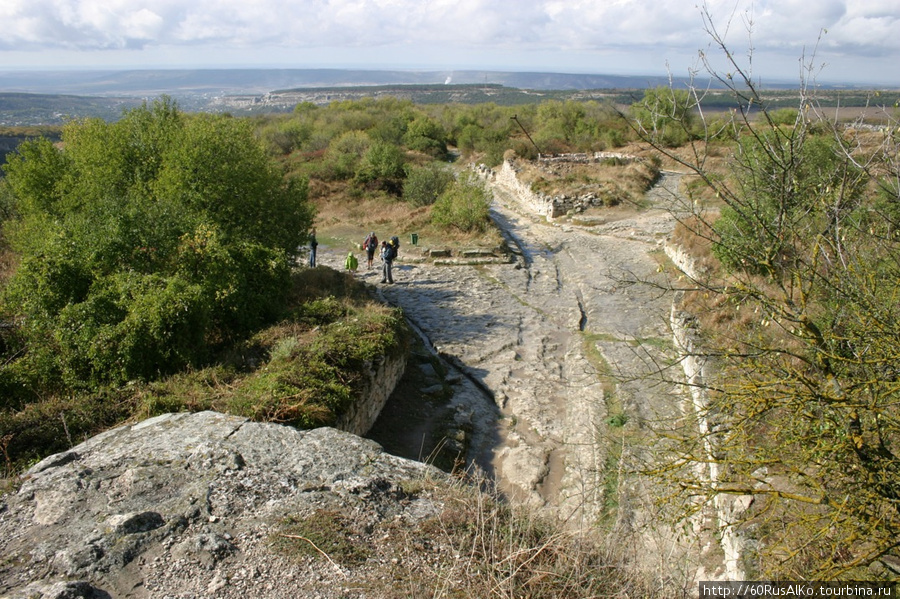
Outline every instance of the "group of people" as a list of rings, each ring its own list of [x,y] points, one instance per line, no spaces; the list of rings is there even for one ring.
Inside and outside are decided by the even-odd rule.
[[[382,262],[382,278],[381,283],[393,284],[392,268],[393,262],[398,256],[399,242],[397,237],[391,237],[390,240],[380,242],[374,232],[370,232],[363,242],[362,247],[366,253],[368,269],[372,269],[376,251],[380,250],[380,255]],[[315,235],[315,229],[312,229],[309,237],[310,249],[309,267],[315,267],[317,241]],[[345,268],[352,273],[358,269],[358,261],[354,253],[350,251],[345,262]]]
[[[399,239],[395,236],[388,240],[380,242],[380,255],[382,262],[382,278],[381,283],[393,284],[392,268],[393,262],[397,257],[399,248]],[[363,242],[362,247],[366,253],[368,269],[372,270],[375,254],[379,247],[379,240],[374,232],[370,232]],[[313,268],[316,266],[316,256],[318,243],[316,237],[316,228],[310,230],[309,239],[310,252],[308,265]],[[358,269],[358,261],[354,253],[350,252],[345,262],[345,268],[352,272]]]
[[[382,278],[381,283],[393,284],[392,269],[393,261],[397,258],[399,246],[399,242],[397,237],[392,237],[386,241],[381,241],[379,247],[379,240],[374,232],[370,232],[363,242],[362,247],[366,253],[368,269],[372,269],[375,253],[380,248],[380,255],[382,262]]]

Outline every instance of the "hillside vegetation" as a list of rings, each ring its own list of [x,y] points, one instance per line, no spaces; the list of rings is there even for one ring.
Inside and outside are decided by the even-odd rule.
[[[794,108],[771,106],[749,81],[722,77],[736,110],[711,114],[698,110],[699,92],[661,88],[649,90],[626,111],[602,101],[553,100],[510,108],[491,103],[419,105],[394,98],[298,104],[291,113],[242,118],[183,113],[167,99],[129,111],[115,124],[92,120],[69,122],[57,146],[44,139],[27,143],[10,159],[0,190],[6,268],[3,293],[0,442],[9,471],[124,419],[180,409],[218,409],[301,426],[328,424],[353,395],[353,370],[378,353],[405,352],[406,330],[400,313],[374,304],[352,278],[323,269],[298,268],[309,229],[316,225],[320,241],[352,247],[372,228],[397,234],[417,232],[455,244],[497,244],[483,187],[457,167],[475,161],[497,166],[509,151],[525,162],[542,153],[623,149],[655,155],[662,166],[689,172],[678,240],[705,261],[705,268],[686,284],[672,277],[701,326],[699,356],[715,364],[713,377],[703,383],[709,401],[702,414],[685,418],[680,430],[660,432],[671,445],[652,472],[673,486],[672,498],[685,518],[718,496],[744,495],[754,501],[733,525],[755,542],[746,567],[753,576],[897,578],[889,564],[898,563],[900,452],[897,285],[900,269],[900,172],[895,114],[886,109],[889,128],[831,120],[809,88],[800,89]],[[653,181],[632,169],[611,163],[601,182],[629,176],[642,183],[629,193],[638,195]],[[555,190],[563,183],[534,180]]]
[[[891,125],[877,130],[860,121],[836,122],[811,89],[802,87],[797,108],[734,113],[730,119],[706,118],[694,110],[696,96],[674,90],[647,98],[634,114],[640,135],[672,163],[690,174],[677,239],[699,259],[689,281],[673,285],[684,292],[684,307],[696,318],[698,344],[689,354],[710,365],[708,379],[699,384],[700,404],[655,473],[670,480],[685,516],[699,506],[741,497],[744,507],[730,516],[729,528],[751,540],[754,549],[745,556],[747,573],[775,579],[897,579],[900,461],[897,370],[900,341],[897,294],[900,259],[897,208],[900,204],[897,111],[886,109]],[[764,99],[735,62],[733,74],[720,79],[731,86],[737,106],[763,105]]]

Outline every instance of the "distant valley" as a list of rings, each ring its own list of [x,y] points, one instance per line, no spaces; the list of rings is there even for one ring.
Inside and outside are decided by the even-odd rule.
[[[453,102],[494,102],[498,104],[534,103],[549,98],[567,99],[609,97],[613,89],[629,103],[637,90],[669,84],[669,78],[660,76],[628,76],[534,72],[358,70],[342,69],[203,69],[195,70],[21,71],[0,71],[0,126],[24,126],[62,123],[71,118],[92,117],[116,119],[124,109],[164,94],[173,97],[184,110],[244,113],[289,111],[301,100],[320,104],[339,99],[355,99],[365,96],[389,95],[406,98],[418,103]],[[674,82],[686,86],[686,80]]]

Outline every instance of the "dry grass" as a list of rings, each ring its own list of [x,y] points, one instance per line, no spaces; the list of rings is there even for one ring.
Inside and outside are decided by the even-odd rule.
[[[710,227],[712,223],[701,219],[695,216],[689,216],[677,222],[670,238],[670,242],[684,251],[694,259],[695,268],[701,272],[714,272],[719,271],[721,267],[718,261],[712,253],[714,234]]]
[[[323,510],[284,521],[276,546],[280,552],[320,561],[324,569],[340,564],[351,581],[369,597],[405,599],[411,597],[446,598],[480,597],[489,598],[567,599],[575,597],[650,597],[683,596],[676,588],[667,593],[629,569],[628,560],[622,557],[628,548],[573,534],[561,523],[518,506],[510,506],[492,492],[483,490],[484,479],[458,478],[453,482],[426,480],[408,481],[390,491],[404,502],[425,499],[441,507],[438,514],[410,524],[402,517],[373,524],[360,511],[349,508]]]
[[[529,185],[534,191],[553,196],[565,195],[574,196],[592,193],[602,198],[609,207],[621,204],[638,205],[659,174],[654,161],[644,160],[636,162],[618,163],[614,161],[605,161],[590,163],[562,162],[547,164],[530,161],[520,161],[518,177],[521,182]]]
[[[367,194],[360,198],[348,196],[348,186],[338,183],[320,186],[315,194],[311,194],[317,213],[315,225],[319,242],[342,251],[360,251],[359,246],[369,232],[374,231],[381,241],[395,235],[401,239],[401,257],[408,250],[412,233],[418,233],[418,246],[445,249],[472,248],[496,248],[504,242],[498,229],[491,229],[483,233],[467,233],[455,230],[440,229],[431,223],[431,206],[413,207],[402,201],[380,193]]]

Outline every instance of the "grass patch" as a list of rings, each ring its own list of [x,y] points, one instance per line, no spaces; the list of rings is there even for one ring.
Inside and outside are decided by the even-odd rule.
[[[273,539],[273,544],[276,550],[289,555],[295,554],[327,559],[330,563],[345,566],[355,565],[365,561],[369,555],[366,544],[360,542],[363,531],[356,530],[353,520],[337,511],[329,510],[319,510],[305,517],[290,516],[283,521],[280,530]]]
[[[664,352],[671,352],[673,347],[673,343],[671,339],[660,337],[648,337],[636,339],[631,343],[637,347],[646,347],[658,350]]]
[[[622,457],[623,443],[611,443],[605,443],[607,453],[603,466],[602,489],[603,502],[599,516],[601,528],[606,528],[614,525],[619,514],[619,498],[621,494],[620,485],[622,481]]]
[[[595,369],[601,382],[603,392],[606,397],[611,397],[615,395],[615,380],[613,370],[596,345],[602,341],[607,341],[616,342],[621,340],[609,334],[599,334],[582,332],[582,343],[585,356]]]

